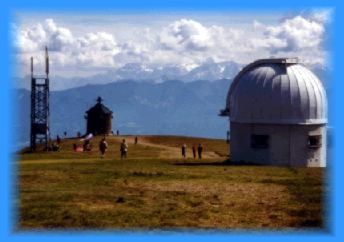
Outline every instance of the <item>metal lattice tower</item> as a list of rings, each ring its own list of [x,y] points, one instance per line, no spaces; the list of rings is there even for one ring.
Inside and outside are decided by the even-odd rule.
[[[32,151],[36,150],[36,144],[44,144],[47,151],[50,137],[49,130],[49,61],[48,50],[45,46],[45,75],[33,75],[33,57],[31,57],[31,124],[30,145]]]

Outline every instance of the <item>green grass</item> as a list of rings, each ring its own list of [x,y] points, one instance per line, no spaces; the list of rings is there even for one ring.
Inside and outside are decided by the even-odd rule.
[[[192,137],[168,136],[170,137],[166,138],[166,136],[145,136],[145,138],[144,139],[152,143],[162,144],[165,145],[173,147],[181,147],[185,142],[191,153],[191,149],[193,145],[197,148],[198,144],[202,144],[203,148],[204,146],[204,151],[212,151],[219,155],[220,156],[226,157],[228,154],[228,145],[223,141],[225,140],[217,139],[198,138]]]
[[[107,157],[101,160],[97,151],[86,154],[78,154],[68,151],[28,154],[20,154],[18,163],[19,173],[18,184],[19,196],[17,201],[19,212],[18,229],[54,228],[87,229],[126,229],[221,228],[266,228],[270,229],[293,228],[323,228],[325,222],[323,204],[323,196],[326,190],[323,184],[324,170],[320,168],[300,168],[296,169],[279,167],[249,166],[235,166],[225,161],[224,157],[213,158],[200,161],[191,159],[182,160],[178,157],[156,158],[163,149],[144,145],[129,145],[130,159],[120,161],[115,154],[118,143],[113,139]],[[167,137],[163,138],[145,137],[152,142],[173,146],[183,138]],[[209,152],[227,145],[221,140],[202,140]]]
[[[39,152],[33,153],[29,153],[28,149],[24,149],[19,155],[19,160],[37,160],[48,159],[52,160],[61,159],[89,159],[91,158],[98,159],[100,156],[98,145],[102,137],[95,137],[91,142],[92,150],[85,152],[73,152],[73,144],[76,144],[82,146],[83,142],[79,141],[79,139],[66,139],[62,140],[60,152],[42,152],[42,147],[38,147]],[[134,145],[132,141],[128,142],[129,146],[129,156],[132,157],[148,158],[152,158],[156,157],[161,150],[158,148],[140,144]],[[108,146],[107,157],[112,158],[120,158],[120,144],[122,139],[131,140],[134,138],[127,136],[121,136],[117,137],[107,137]]]

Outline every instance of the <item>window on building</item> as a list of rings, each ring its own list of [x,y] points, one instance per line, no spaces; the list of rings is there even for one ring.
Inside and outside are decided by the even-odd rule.
[[[267,149],[269,146],[269,135],[251,135],[251,146],[252,148],[263,149]]]
[[[311,148],[317,148],[321,147],[321,142],[322,138],[321,135],[310,135],[308,138],[308,147]]]

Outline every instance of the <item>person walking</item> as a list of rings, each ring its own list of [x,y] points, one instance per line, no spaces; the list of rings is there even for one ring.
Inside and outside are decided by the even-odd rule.
[[[99,145],[99,149],[101,153],[101,158],[103,158],[108,147],[108,145],[106,141],[105,137],[100,141]]]
[[[91,150],[90,139],[89,141],[88,139],[84,141],[83,148],[84,153],[86,151],[90,151]]]
[[[61,139],[59,135],[57,135],[56,142],[59,146],[61,142]]]
[[[198,158],[201,159],[202,159],[202,156],[203,148],[202,144],[199,144],[198,147]]]
[[[183,159],[184,158],[186,158],[186,144],[183,144],[181,150]]]
[[[196,149],[195,145],[192,146],[193,158],[196,159]]]
[[[136,135],[135,140],[135,146],[138,142],[138,137]]]
[[[128,145],[126,143],[125,139],[123,139],[120,147],[121,159],[125,158],[127,157]]]
[[[230,139],[230,131],[227,131],[227,136],[226,141],[229,145]]]

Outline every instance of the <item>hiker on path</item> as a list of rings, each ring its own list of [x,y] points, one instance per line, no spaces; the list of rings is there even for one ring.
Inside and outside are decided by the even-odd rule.
[[[57,135],[56,141],[59,146],[61,142],[61,139],[59,135]]]
[[[103,158],[108,147],[108,145],[106,141],[105,137],[100,141],[99,145],[99,149],[101,153],[101,158]]]
[[[135,146],[138,142],[138,137],[136,135],[135,140]]]
[[[85,140],[83,145],[83,149],[84,153],[86,151],[91,151],[91,147],[90,140]]]
[[[192,146],[193,158],[196,159],[196,149],[195,145]]]
[[[126,143],[125,139],[123,139],[120,147],[121,159],[125,158],[127,157],[128,145]]]
[[[201,159],[202,159],[202,156],[203,148],[202,144],[199,144],[198,149],[198,158]]]
[[[184,158],[186,158],[186,144],[183,144],[181,150],[183,159]]]

